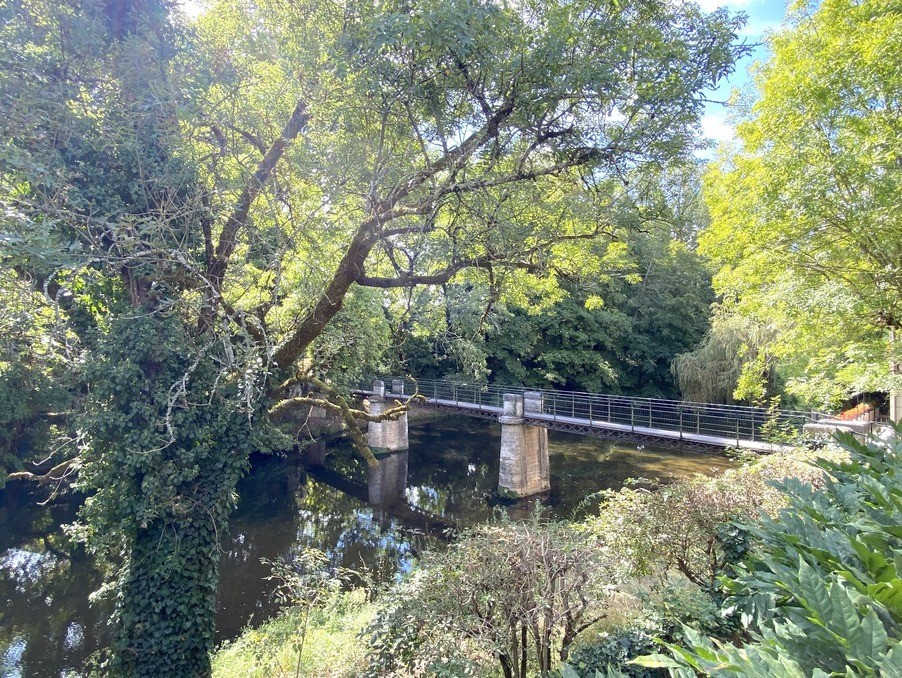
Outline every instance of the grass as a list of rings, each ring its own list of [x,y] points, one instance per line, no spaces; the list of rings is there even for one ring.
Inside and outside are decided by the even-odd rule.
[[[248,629],[235,641],[225,643],[215,654],[213,660],[213,678],[231,678],[237,676],[252,678],[275,678],[301,676],[324,678],[349,678],[361,675],[365,668],[365,648],[357,635],[373,616],[374,607],[366,601],[365,590],[356,590],[336,595],[323,609],[312,613],[307,631],[299,672],[297,646],[300,640],[303,617],[297,609],[288,609],[256,629]]]

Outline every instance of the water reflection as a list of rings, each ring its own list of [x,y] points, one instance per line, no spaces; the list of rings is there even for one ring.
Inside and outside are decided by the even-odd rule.
[[[381,489],[374,494],[367,468],[344,439],[316,447],[314,460],[324,464],[305,469],[296,458],[254,457],[253,470],[239,485],[240,500],[223,543],[217,622],[217,640],[235,637],[247,624],[258,624],[275,612],[269,568],[260,559],[291,558],[308,546],[325,550],[333,564],[355,569],[368,568],[375,579],[386,581],[407,570],[419,552],[428,546],[439,546],[461,527],[487,520],[495,510],[505,510],[517,517],[529,512],[533,503],[501,504],[495,498],[501,430],[497,424],[464,417],[410,425],[410,451],[386,459],[377,481]],[[80,499],[69,495],[45,507],[36,506],[40,496],[18,486],[0,492],[0,676],[80,675],[88,656],[107,642],[106,608],[88,605],[88,595],[100,586],[101,578],[86,556],[67,542],[58,526],[73,521]],[[730,462],[720,457],[618,447],[600,440],[552,432],[549,437],[553,490],[541,500],[559,517],[569,518],[598,489],[621,487],[626,477],[665,478],[725,468]]]
[[[100,576],[81,549],[70,544],[60,529],[60,525],[72,521],[80,501],[78,497],[69,496],[43,507],[37,505],[45,496],[33,488],[13,487],[0,495],[0,676],[26,676],[79,675],[89,654],[105,640],[104,606],[89,606],[87,596],[100,585]]]

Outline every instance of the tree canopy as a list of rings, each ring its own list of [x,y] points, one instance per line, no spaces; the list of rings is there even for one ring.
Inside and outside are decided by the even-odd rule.
[[[398,2],[219,2],[192,25],[165,0],[85,0],[75,3],[15,0],[0,8],[0,201],[0,258],[31,304],[49,304],[69,362],[70,428],[79,433],[51,459],[55,473],[76,473],[79,486],[89,493],[78,534],[108,560],[116,597],[116,638],[105,670],[120,675],[203,675],[209,673],[219,543],[249,451],[283,444],[268,425],[268,408],[323,369],[326,331],[350,296],[365,288],[392,290],[474,277],[495,285],[527,286],[564,269],[598,270],[601,258],[574,246],[610,231],[609,208],[623,190],[626,175],[669,163],[691,151],[705,90],[730,71],[742,48],[733,45],[741,19],[695,6],[654,1],[505,3],[470,0]]]
[[[852,391],[899,389],[890,372],[890,361],[898,362],[898,347],[887,349],[887,331],[898,332],[902,318],[902,225],[900,218],[902,139],[902,13],[897,2],[877,0],[825,0],[820,3],[797,3],[789,14],[787,27],[770,38],[771,57],[754,71],[759,97],[737,129],[740,145],[722,154],[706,176],[705,192],[713,223],[700,239],[700,249],[722,266],[714,281],[728,311],[744,315],[769,328],[776,338],[771,348],[789,378],[788,389],[821,406]]]

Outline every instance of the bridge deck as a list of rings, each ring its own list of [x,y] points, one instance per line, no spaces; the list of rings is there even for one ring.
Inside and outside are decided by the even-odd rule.
[[[581,434],[628,434],[633,438],[644,438],[662,444],[670,442],[701,448],[736,448],[759,452],[789,451],[793,447],[761,440],[750,440],[655,428],[618,423],[596,418],[588,419],[545,413],[524,412],[524,420],[539,426]],[[424,404],[432,406],[453,409],[464,414],[477,412],[490,418],[498,418],[502,413],[503,407],[450,399],[425,397]],[[405,395],[386,392],[388,398],[405,399]],[[363,395],[371,395],[373,391],[358,391]]]

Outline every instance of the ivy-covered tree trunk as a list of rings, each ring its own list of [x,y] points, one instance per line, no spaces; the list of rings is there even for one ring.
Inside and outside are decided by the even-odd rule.
[[[81,485],[92,494],[83,511],[91,530],[87,539],[102,553],[119,553],[109,559],[111,567],[120,568],[117,590],[113,657],[108,669],[115,676],[204,676],[210,674],[209,651],[213,642],[220,539],[227,527],[236,484],[245,468],[254,439],[251,433],[252,412],[242,408],[242,384],[232,383],[218,371],[226,357],[193,344],[180,318],[151,313],[138,318],[125,317],[113,322],[96,344],[90,369],[91,405],[85,424],[89,447],[82,470]]]
[[[117,610],[117,628],[111,674],[126,676],[207,676],[211,673],[209,655],[214,635],[216,590],[218,579],[219,547],[218,535],[226,528],[226,520],[212,518],[201,501],[192,505],[179,506],[168,517],[136,532],[127,564],[121,574]]]

